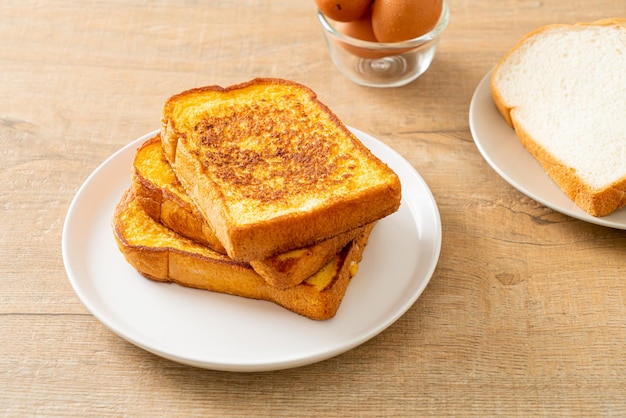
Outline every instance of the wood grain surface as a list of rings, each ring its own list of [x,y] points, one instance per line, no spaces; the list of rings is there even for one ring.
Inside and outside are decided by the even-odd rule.
[[[523,34],[545,24],[575,22],[626,16],[624,0],[449,0],[451,20],[429,72],[406,87],[382,90],[356,86],[339,73],[331,62],[317,22],[314,0],[132,1],[4,0],[0,5],[0,179],[0,416],[496,416],[626,416],[626,231],[589,224],[552,211],[515,190],[490,168],[476,149],[467,124],[470,99],[479,81]],[[411,309],[386,331],[347,353],[319,363],[283,371],[241,374],[198,369],[159,358],[118,337],[91,315],[73,291],[64,268],[61,250],[62,228],[70,202],[85,179],[102,162],[125,144],[158,127],[163,100],[182,90],[208,84],[228,85],[259,76],[277,76],[306,84],[349,125],[361,129],[393,147],[416,168],[431,188],[440,210],[443,229],[442,254],[430,284]]]

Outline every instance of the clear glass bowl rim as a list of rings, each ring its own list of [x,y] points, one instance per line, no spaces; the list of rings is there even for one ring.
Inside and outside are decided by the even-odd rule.
[[[380,50],[387,51],[395,49],[399,49],[414,48],[436,39],[445,29],[448,25],[450,12],[448,6],[447,1],[443,0],[442,5],[442,10],[440,18],[434,28],[429,32],[418,37],[402,42],[386,43],[365,41],[348,36],[340,32],[333,27],[328,20],[325,15],[318,10],[318,19],[324,31],[337,40],[344,42],[352,46],[372,50]]]

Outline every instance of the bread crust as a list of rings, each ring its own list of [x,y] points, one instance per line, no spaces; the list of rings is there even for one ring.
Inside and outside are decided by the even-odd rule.
[[[299,284],[317,271],[328,262],[346,246],[350,242],[360,236],[369,225],[367,225],[331,238],[314,245],[290,251],[266,258],[262,260],[254,260],[249,262],[252,268],[272,286],[281,289],[286,289]]]
[[[626,177],[602,189],[596,189],[589,186],[578,176],[575,170],[564,164],[547,151],[528,134],[513,118],[514,129],[519,139],[523,145],[535,158],[546,172],[563,191],[579,207],[591,215],[598,217],[605,216],[626,205]]]
[[[600,189],[589,186],[577,173],[575,169],[565,164],[549,152],[525,130],[524,126],[515,118],[515,106],[507,102],[498,87],[497,79],[500,69],[521,46],[525,44],[532,38],[552,29],[566,29],[574,27],[597,26],[615,26],[626,29],[626,19],[620,18],[611,18],[592,22],[583,22],[572,25],[558,24],[544,26],[530,32],[521,38],[498,62],[492,73],[490,81],[490,88],[495,106],[509,126],[513,128],[518,138],[531,155],[538,161],[546,172],[563,191],[581,209],[593,216],[600,217],[608,215],[616,210],[626,206],[626,176]]]
[[[248,82],[228,87],[211,86],[193,89],[174,96],[164,104],[161,136],[162,144],[167,158],[187,192],[203,215],[215,228],[217,236],[231,258],[246,262],[262,259],[294,249],[312,245],[342,233],[374,222],[396,211],[400,206],[401,186],[397,175],[372,154],[307,87],[286,80],[274,79],[255,79]],[[257,110],[242,109],[230,122],[270,124],[277,109],[290,111],[303,106],[317,111],[319,119],[306,121],[311,125],[329,126],[326,138],[315,144],[301,144],[321,147],[332,146],[343,140],[342,146],[354,153],[363,173],[373,170],[372,185],[342,193],[337,192],[338,188],[309,181],[324,176],[321,171],[311,172],[314,168],[310,161],[303,161],[305,168],[291,175],[264,172],[268,178],[289,184],[289,187],[265,187],[255,173],[245,180],[247,186],[256,181],[256,187],[237,188],[237,178],[217,178],[230,169],[229,164],[237,164],[236,176],[250,168],[260,155],[267,159],[274,158],[285,150],[254,149],[254,159],[225,162],[213,160],[214,154],[206,156],[206,143],[199,146],[199,134],[194,134],[188,125],[194,125],[180,115],[180,108],[188,108],[206,95],[213,97],[213,92],[238,94],[259,86],[278,86],[278,90],[286,90],[285,96],[299,96],[297,100],[278,102],[276,98],[255,97],[253,105]],[[258,219],[244,220],[236,208],[244,201],[251,206],[247,213],[252,217],[267,207],[271,216],[259,215]],[[288,157],[300,158],[292,154],[279,162],[268,164],[268,170],[287,169]],[[327,160],[323,157],[320,164],[315,165],[315,170],[332,169],[337,160]],[[300,189],[294,186],[293,175],[307,185]],[[345,171],[337,170],[328,176],[353,175]],[[314,194],[314,187],[328,187],[321,193]],[[291,202],[299,192],[299,198],[307,203]],[[270,112],[267,118],[254,119],[264,112]],[[224,164],[219,172],[212,171],[217,164]],[[201,130],[208,135],[213,134],[207,126]],[[235,151],[245,155],[244,151],[242,146]],[[350,152],[338,158],[351,158]],[[295,131],[303,127],[294,122]],[[284,200],[294,204],[283,205]],[[253,193],[252,198],[245,193]]]
[[[128,189],[123,195],[115,210],[112,226],[117,245],[128,262],[141,274],[150,279],[165,282],[173,282],[183,286],[207,290],[255,299],[270,301],[289,310],[314,320],[326,320],[335,316],[354,272],[354,266],[360,261],[370,233],[373,226],[368,226],[360,235],[343,249],[320,273],[320,277],[314,276],[299,285],[283,290],[271,286],[248,265],[237,262],[179,235],[154,221],[134,200],[132,189]]]

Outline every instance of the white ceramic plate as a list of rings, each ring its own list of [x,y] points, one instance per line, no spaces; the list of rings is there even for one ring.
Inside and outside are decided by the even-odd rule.
[[[605,217],[593,217],[578,207],[545,172],[541,166],[523,146],[513,131],[498,112],[493,101],[490,89],[491,71],[480,82],[472,98],[469,113],[469,121],[471,133],[480,152],[491,167],[505,180],[519,191],[538,202],[560,213],[591,223],[619,229],[626,229],[626,209],[620,209]]]
[[[106,160],[83,184],[70,206],[64,225],[62,244],[64,263],[71,283],[80,299],[96,318],[121,337],[150,352],[177,362],[204,368],[232,371],[267,371],[300,366],[330,358],[362,344],[387,328],[409,309],[427,286],[439,258],[442,237],[440,216],[434,199],[427,185],[410,164],[385,144],[358,130],[352,130],[372,152],[394,169],[402,180],[403,196],[399,211],[379,222],[372,233],[357,274],[353,279],[335,318],[325,321],[314,321],[286,310],[271,303],[151,281],[139,275],[125,260],[117,248],[111,231],[111,222],[114,209],[123,192],[130,184],[130,170],[134,154],[139,145],[155,133],[150,133],[129,144]]]

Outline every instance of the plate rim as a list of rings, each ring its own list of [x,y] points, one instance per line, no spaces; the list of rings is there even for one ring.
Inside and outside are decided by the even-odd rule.
[[[71,230],[76,219],[79,204],[86,191],[108,166],[124,156],[141,143],[160,131],[156,130],[145,134],[123,146],[103,161],[86,179],[79,188],[69,205],[64,222],[62,236],[62,253],[65,269],[73,289],[83,304],[91,314],[110,330],[125,340],[153,354],[179,363],[207,369],[238,372],[252,372],[280,370],[311,364],[331,358],[348,351],[364,343],[384,331],[406,313],[422,294],[428,285],[438,265],[442,244],[442,229],[440,212],[432,192],[425,181],[411,164],[392,148],[375,137],[355,128],[348,127],[358,137],[373,141],[377,147],[384,151],[383,154],[393,159],[393,164],[401,165],[405,175],[411,174],[412,180],[418,182],[422,189],[421,193],[428,195],[428,211],[433,214],[431,235],[435,238],[429,251],[433,256],[428,259],[428,269],[417,279],[418,271],[410,271],[409,283],[421,280],[414,293],[405,299],[395,298],[390,306],[399,301],[405,302],[383,321],[379,319],[372,321],[374,326],[348,340],[329,349],[316,351],[312,354],[304,357],[296,355],[273,362],[239,362],[235,363],[213,362],[207,359],[183,357],[154,346],[142,339],[132,335],[132,331],[120,329],[120,325],[106,315],[106,309],[101,309],[92,301],[92,297],[85,292],[84,286],[74,270],[74,264],[69,242]],[[409,207],[412,225],[419,227],[415,211]],[[124,184],[130,185],[130,174]],[[94,281],[94,277],[81,280]],[[403,196],[402,204],[406,204]]]
[[[490,91],[490,79],[495,66],[481,78],[473,93],[470,103],[468,119],[472,138],[482,157],[499,176],[521,193],[541,204],[555,211],[573,218],[589,223],[616,229],[626,229],[626,222],[615,218],[626,211],[626,208],[622,208],[604,217],[595,217],[584,211],[575,204],[549,176],[538,163],[535,167],[529,167],[536,173],[540,173],[542,178],[552,185],[556,196],[563,195],[571,202],[570,206],[566,207],[558,203],[552,198],[540,195],[534,190],[521,184],[513,178],[509,170],[501,164],[499,164],[491,157],[491,153],[484,140],[483,128],[477,121],[477,115],[484,115],[486,111],[496,113],[499,117],[498,125],[502,126],[506,125],[511,133],[511,138],[515,139],[521,149],[535,160],[521,144],[514,131],[498,113]],[[480,103],[485,100],[487,95],[493,107],[488,109]]]

